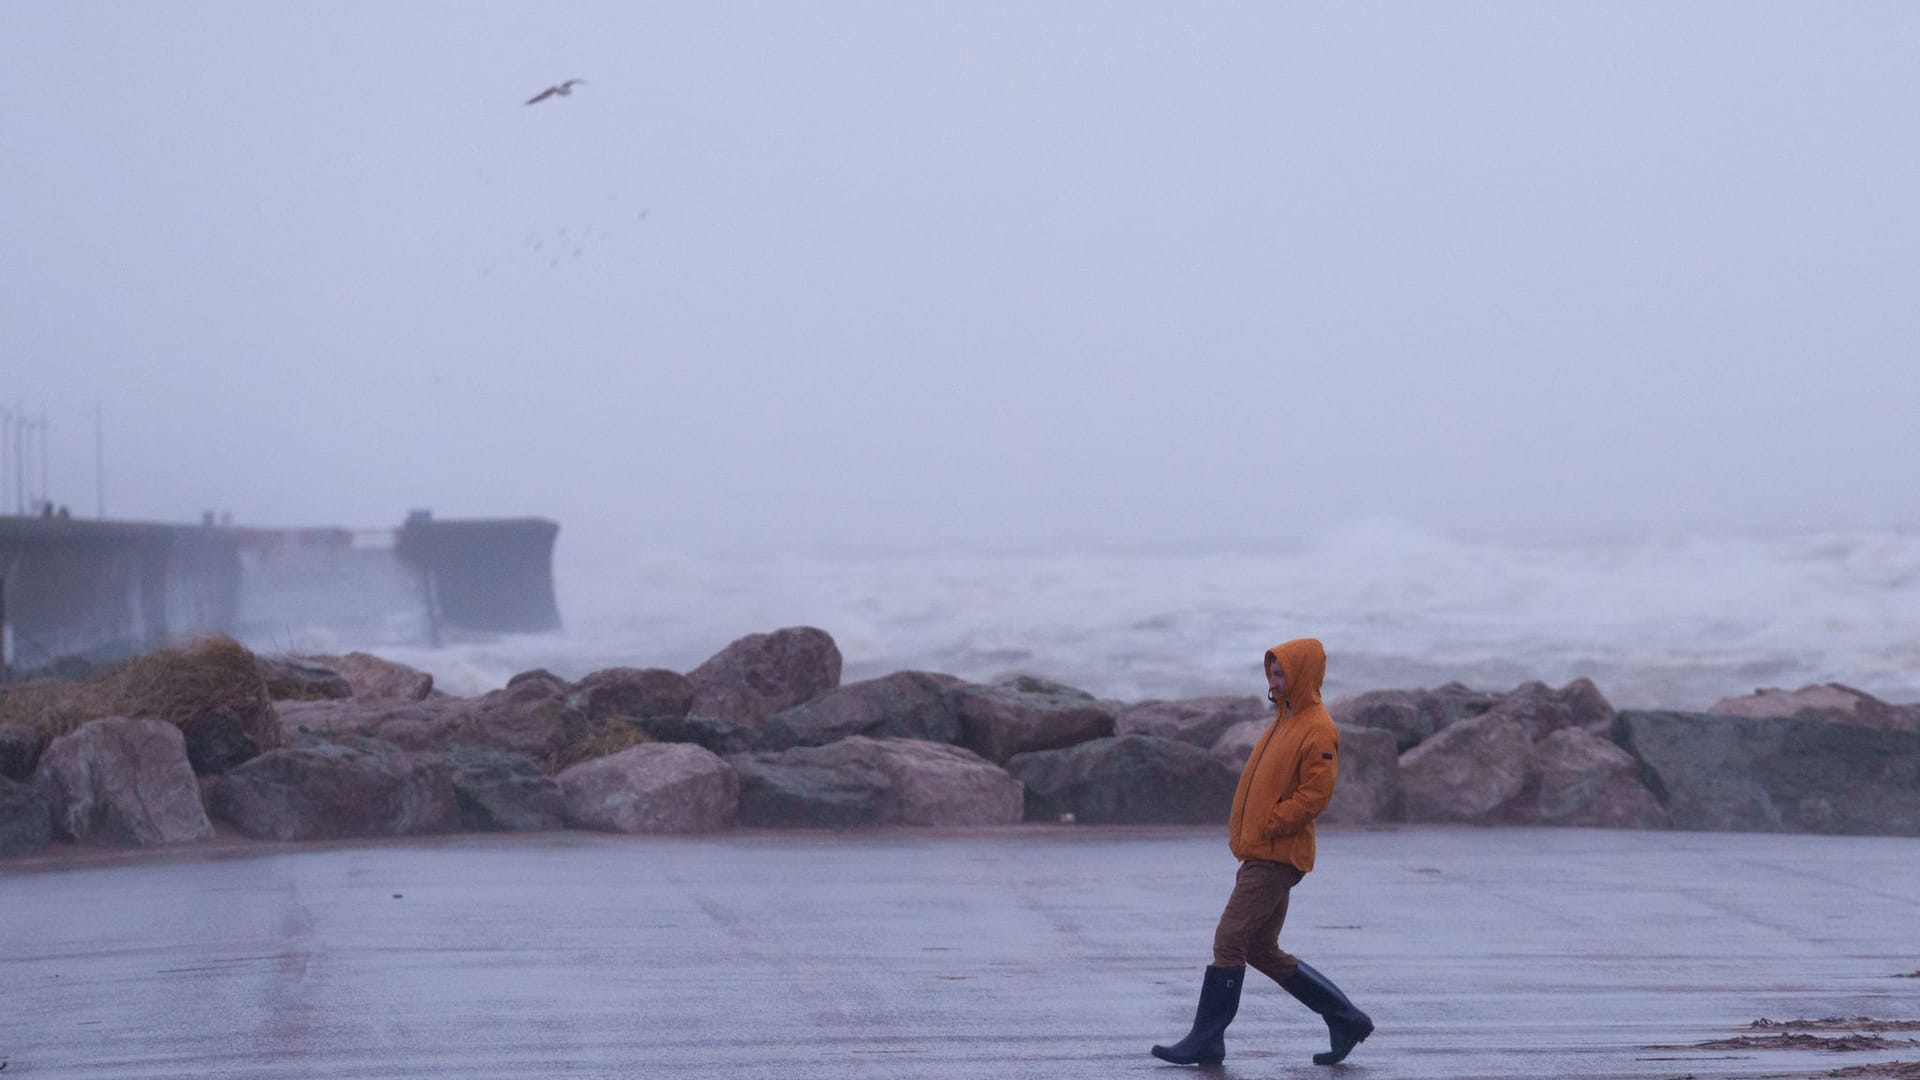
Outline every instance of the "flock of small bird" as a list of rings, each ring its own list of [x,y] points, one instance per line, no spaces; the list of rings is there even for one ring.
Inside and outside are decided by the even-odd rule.
[[[592,243],[607,239],[612,235],[593,221],[577,228],[561,227],[550,234],[529,234],[521,246],[536,257],[546,257],[550,269],[557,269],[565,257],[578,258],[585,255]],[[523,105],[532,106],[555,98],[572,96],[576,87],[590,85],[585,79],[571,78],[545,88],[526,100]],[[644,222],[648,211],[641,209],[632,216],[635,222]],[[491,277],[494,267],[488,266],[481,271],[481,277]],[[619,194],[608,195],[608,203],[617,203],[620,198]]]
[[[578,258],[586,254],[592,245],[610,238],[612,234],[595,222],[590,221],[576,228],[561,226],[549,234],[530,234],[523,239],[522,247],[536,255],[548,258],[550,268],[557,268],[564,257]],[[632,216],[639,223],[647,218],[647,211],[643,209]],[[609,196],[609,202],[618,201],[618,195]]]

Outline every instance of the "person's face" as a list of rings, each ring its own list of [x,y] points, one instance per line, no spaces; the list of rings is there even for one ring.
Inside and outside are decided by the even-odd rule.
[[[1266,676],[1270,690],[1270,699],[1276,701],[1284,701],[1286,696],[1287,683],[1284,671],[1274,659],[1270,658],[1266,661]]]

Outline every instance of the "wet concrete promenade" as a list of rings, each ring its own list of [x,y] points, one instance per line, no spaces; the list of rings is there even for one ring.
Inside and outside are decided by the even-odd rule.
[[[744,834],[698,840],[561,834],[334,847],[227,847],[162,855],[16,861],[0,866],[0,1053],[13,1077],[454,1077],[984,1078],[1129,1077],[1760,1077],[1920,1056],[1920,1050],[1840,1054],[1647,1049],[1732,1036],[1757,1017],[1919,1017],[1920,961],[1920,839],[1534,830],[1326,829],[1319,868],[1296,892],[1283,943],[1338,981],[1380,1026],[1344,1067],[1310,1065],[1325,1028],[1266,980],[1251,976],[1224,1067],[1198,1074],[1157,1063],[1146,1048],[1185,1033],[1217,914],[1235,870],[1217,830],[1042,827],[958,833]]]

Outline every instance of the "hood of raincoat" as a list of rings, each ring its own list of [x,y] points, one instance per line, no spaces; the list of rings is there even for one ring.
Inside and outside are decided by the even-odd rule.
[[[1298,714],[1313,705],[1321,703],[1321,687],[1326,673],[1326,655],[1322,642],[1313,638],[1302,638],[1288,641],[1272,647],[1265,654],[1267,661],[1277,663],[1287,679],[1286,703],[1290,712]]]

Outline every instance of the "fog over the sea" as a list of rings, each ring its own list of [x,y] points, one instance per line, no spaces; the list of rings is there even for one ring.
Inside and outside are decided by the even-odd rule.
[[[243,523],[389,525],[414,506],[448,516],[540,513],[563,521],[568,543],[717,550],[1255,544],[1361,518],[1484,537],[1912,527],[1920,392],[1920,10],[1910,5],[1459,5],[1335,6],[1103,4],[74,4],[13,1],[0,8],[1,359],[6,403],[49,415],[52,497],[93,512],[93,403],[104,405],[109,515],[181,521],[223,509]],[[522,100],[571,76],[590,84],[532,107]]]

